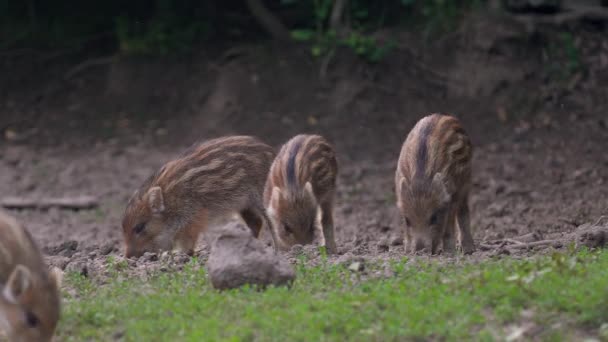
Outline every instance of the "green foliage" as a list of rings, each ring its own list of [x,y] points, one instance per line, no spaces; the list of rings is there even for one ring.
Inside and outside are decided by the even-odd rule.
[[[156,18],[151,20],[145,24],[130,20],[127,17],[121,16],[116,19],[116,34],[121,52],[129,54],[145,55],[149,54],[156,55],[166,55],[170,53],[181,53],[189,51],[195,41],[201,34],[206,33],[208,28],[202,23],[191,22],[193,23],[179,24],[179,18],[174,17]]]
[[[353,1],[348,15],[353,19],[350,30],[346,35],[339,35],[333,30],[329,28],[328,22],[334,1],[332,0],[314,0],[313,5],[312,12],[314,20],[314,27],[297,29],[292,31],[292,38],[298,41],[309,42],[311,46],[311,54],[315,57],[320,57],[334,54],[335,50],[340,46],[347,47],[357,55],[368,61],[373,63],[381,61],[390,51],[394,46],[394,42],[382,43],[364,32],[369,25],[369,11],[366,4],[362,4],[357,1]]]
[[[569,32],[563,32],[551,38],[545,51],[545,54],[547,62],[547,70],[546,70],[550,77],[559,81],[568,81],[575,74],[583,71],[583,64],[581,58],[581,53],[576,43],[574,35]]]
[[[406,13],[403,18],[405,23],[421,29],[426,37],[445,33],[454,29],[462,16],[465,12],[478,7],[486,1],[483,0],[401,0],[402,5],[406,8]]]
[[[198,41],[237,39],[245,40],[268,36],[243,2],[181,0],[123,1],[86,2],[71,0],[39,1],[14,1],[0,0],[0,48],[39,47],[47,48],[90,45],[92,39],[105,48],[112,46],[125,53],[162,55],[189,51]],[[334,0],[282,0],[265,4],[289,28],[294,29],[293,36],[298,40],[310,42],[312,53],[317,56],[331,55],[340,46],[346,47],[368,61],[378,62],[391,50],[392,45],[377,41],[369,33],[378,29],[404,22],[426,32],[446,31],[452,28],[463,12],[483,0],[388,0],[384,1],[364,0],[349,0],[343,17],[348,27],[347,33],[338,35],[328,27]]]
[[[381,61],[394,47],[395,43],[391,41],[387,43],[381,43],[372,37],[357,31],[350,32],[346,37],[340,38],[333,30],[323,31],[321,33],[311,30],[302,29],[292,31],[292,37],[296,40],[311,43],[311,54],[315,57],[321,57],[329,54],[333,54],[336,48],[340,46],[344,46],[349,48],[357,55],[372,63]]]
[[[347,38],[342,41],[343,44],[349,47],[358,55],[371,62],[378,62],[384,58],[395,46],[395,44],[392,40],[385,44],[381,44],[375,39],[353,31]]]
[[[66,294],[64,313],[58,333],[61,340],[107,340],[111,336],[120,336],[127,341],[188,340],[262,340],[266,341],[305,340],[344,341],[440,339],[445,340],[502,340],[508,332],[506,326],[532,321],[539,325],[557,327],[539,337],[546,339],[569,340],[573,329],[584,329],[590,335],[605,335],[608,300],[605,292],[608,285],[608,251],[585,252],[566,252],[524,260],[507,259],[474,263],[396,260],[387,265],[373,263],[365,265],[365,272],[353,272],[344,265],[334,265],[325,261],[314,267],[305,266],[305,256],[300,256],[296,265],[298,277],[291,288],[270,288],[264,291],[248,288],[220,292],[212,289],[198,260],[188,263],[181,272],[158,273],[149,279],[130,278],[122,276],[110,279],[101,287],[81,276],[67,275],[66,284],[73,290]],[[393,276],[377,278],[371,275],[384,273],[387,266]],[[532,317],[521,317],[522,310],[533,313]]]

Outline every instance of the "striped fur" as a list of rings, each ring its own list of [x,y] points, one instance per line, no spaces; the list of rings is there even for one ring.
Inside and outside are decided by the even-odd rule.
[[[471,183],[471,171],[472,145],[466,132],[459,121],[453,116],[433,114],[421,119],[410,132],[402,147],[398,163],[395,180],[398,207],[404,222],[404,243],[407,251],[417,251],[429,246],[432,253],[436,253],[442,244],[444,252],[453,252],[455,236],[459,232],[461,248],[466,253],[472,253],[475,248],[470,230],[468,200]],[[457,232],[455,226],[459,227]]]
[[[10,341],[51,341],[60,313],[60,297],[59,292],[60,272],[54,269],[50,271],[45,263],[38,247],[27,230],[21,227],[12,217],[0,212],[0,290],[0,330],[7,334]]]
[[[147,251],[167,250],[178,247],[192,254],[200,233],[206,230],[208,223],[218,218],[224,218],[238,212],[257,238],[264,223],[270,224],[266,216],[262,201],[262,194],[267,173],[274,156],[273,149],[256,138],[247,136],[230,136],[215,139],[193,146],[176,159],[168,162],[142,185],[129,201],[123,219],[123,229],[126,245],[126,257],[138,256]]]
[[[272,164],[264,192],[264,202],[275,229],[279,244],[282,249],[287,249],[296,244],[311,244],[316,237],[321,238],[329,253],[336,253],[336,247],[333,223],[333,205],[337,172],[337,162],[333,148],[323,137],[316,135],[296,135],[283,146]]]

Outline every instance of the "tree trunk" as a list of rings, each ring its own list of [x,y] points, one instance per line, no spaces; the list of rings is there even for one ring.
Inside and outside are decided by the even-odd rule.
[[[347,4],[349,0],[335,0],[330,18],[330,29],[337,33],[339,35],[343,29],[342,24],[342,17]]]
[[[265,7],[261,0],[247,0],[246,2],[249,9],[253,15],[263,28],[275,39],[282,41],[291,41],[291,36],[288,30],[278,18],[269,10]]]

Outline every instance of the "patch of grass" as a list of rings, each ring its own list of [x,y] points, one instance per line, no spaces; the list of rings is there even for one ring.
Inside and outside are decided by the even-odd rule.
[[[484,0],[464,0],[460,1],[442,0],[400,0],[406,11],[403,20],[407,25],[413,25],[413,27],[422,31],[423,35],[426,39],[434,38],[453,31],[467,12],[477,9],[483,4]]]
[[[522,310],[534,312],[534,320],[547,330],[545,338],[558,338],[568,336],[568,328],[577,328],[598,336],[608,320],[608,252],[567,252],[524,260],[503,259],[496,261],[444,263],[435,260],[410,262],[405,258],[388,263],[365,265],[368,273],[388,267],[394,274],[388,278],[376,278],[349,270],[343,265],[336,265],[323,261],[319,267],[305,267],[301,257],[296,266],[298,277],[291,288],[270,288],[263,292],[250,288],[220,292],[212,290],[203,267],[195,261],[188,263],[182,272],[157,274],[148,280],[119,277],[98,289],[87,279],[69,275],[66,279],[67,285],[74,289],[72,297],[66,298],[63,317],[58,332],[62,340],[107,340],[120,335],[127,341],[157,341],[166,340],[197,341],[204,340],[337,341],[404,340],[417,339],[465,340],[469,339],[492,340],[505,338],[505,324],[517,324],[526,320],[521,315]],[[548,328],[555,322],[571,322],[556,330]]]

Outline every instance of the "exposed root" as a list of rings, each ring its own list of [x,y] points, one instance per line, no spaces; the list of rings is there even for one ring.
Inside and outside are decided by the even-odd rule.
[[[72,68],[67,72],[66,72],[64,76],[64,80],[69,80],[77,74],[91,67],[95,66],[99,66],[112,63],[116,57],[113,55],[104,57],[89,59],[79,64]]]

